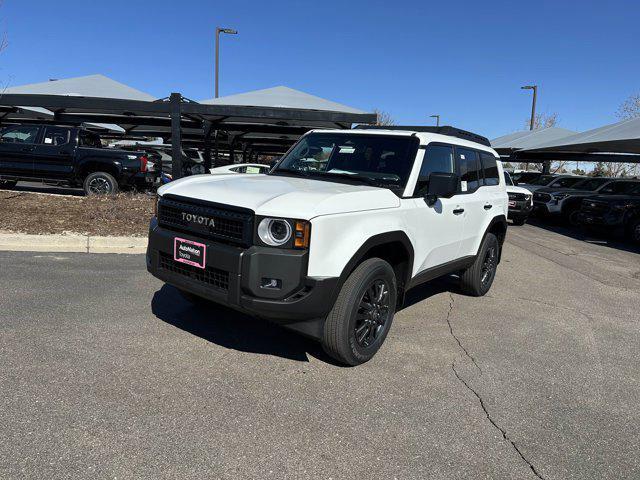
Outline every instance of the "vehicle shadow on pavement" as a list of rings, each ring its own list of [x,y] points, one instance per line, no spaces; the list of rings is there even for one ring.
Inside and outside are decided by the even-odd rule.
[[[454,275],[447,275],[422,284],[408,291],[406,295],[404,305],[397,311],[401,311],[404,309],[412,306],[431,297],[440,293],[448,292],[462,294],[459,284],[459,278]]]
[[[526,223],[554,233],[560,234],[578,240],[632,253],[640,253],[640,245],[635,245],[629,240],[625,239],[622,231],[612,231],[602,230],[586,231],[582,228],[563,225],[561,221],[550,218],[542,218],[530,217]]]
[[[199,305],[194,305],[183,298],[177,289],[165,284],[161,289],[155,292],[151,304],[153,314],[162,321],[215,344],[226,348],[244,352],[273,355],[292,360],[308,362],[308,354],[327,363],[337,365],[322,349],[318,343],[264,320],[255,318],[214,303],[203,302]]]

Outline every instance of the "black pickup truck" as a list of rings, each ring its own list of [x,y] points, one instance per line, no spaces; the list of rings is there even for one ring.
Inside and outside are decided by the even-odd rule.
[[[105,194],[116,193],[119,189],[130,187],[144,188],[152,184],[154,179],[153,173],[149,172],[147,166],[148,159],[145,153],[103,148],[99,137],[91,131],[80,127],[45,125],[23,124],[4,127],[0,131],[0,188],[12,188],[19,181],[41,181],[48,184],[77,186],[83,188],[86,194]]]

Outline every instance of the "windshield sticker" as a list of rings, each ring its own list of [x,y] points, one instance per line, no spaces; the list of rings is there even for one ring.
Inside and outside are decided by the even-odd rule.
[[[339,152],[340,153],[344,153],[351,154],[355,152],[355,148],[353,147],[341,146]]]
[[[461,189],[464,193],[465,192],[468,190],[467,184],[467,181],[461,181]]]

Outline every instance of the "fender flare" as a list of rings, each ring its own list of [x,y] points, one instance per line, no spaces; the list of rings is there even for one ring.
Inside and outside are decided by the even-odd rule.
[[[404,231],[396,230],[375,235],[367,239],[354,254],[344,267],[340,275],[340,279],[338,285],[340,288],[348,276],[362,260],[368,251],[375,247],[394,242],[399,242],[405,247],[408,257],[408,261],[406,278],[402,279],[404,285],[408,285],[411,278],[414,259],[414,248],[409,238]]]
[[[123,169],[122,165],[120,161],[116,159],[109,159],[102,157],[93,157],[89,156],[83,158],[79,160],[76,166],[76,174],[77,178],[82,179],[86,176],[85,174],[87,167],[87,165],[91,164],[98,165],[103,165],[108,168],[106,169],[107,173],[116,172],[116,176],[118,177],[122,175]],[[98,169],[93,171],[99,171]]]
[[[476,256],[478,255],[483,244],[486,236],[495,226],[499,226],[499,228],[504,230],[504,235],[502,238],[498,238],[500,248],[499,249],[498,263],[501,260],[502,248],[506,235],[508,229],[508,225],[507,220],[505,215],[501,214],[493,217],[486,229],[480,242],[478,248],[476,252]]]

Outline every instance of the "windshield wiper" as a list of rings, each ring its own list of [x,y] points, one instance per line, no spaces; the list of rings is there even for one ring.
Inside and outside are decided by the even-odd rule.
[[[388,185],[397,186],[397,184],[388,181],[386,183],[384,179],[377,179],[357,174],[339,173],[333,173],[327,172],[325,176],[329,177],[333,176],[337,177],[352,180],[356,180],[374,187],[383,187],[384,185]]]
[[[303,171],[296,169],[283,168],[279,168],[269,173],[272,175],[274,174],[283,173],[290,174],[307,178],[310,176],[308,172]]]

